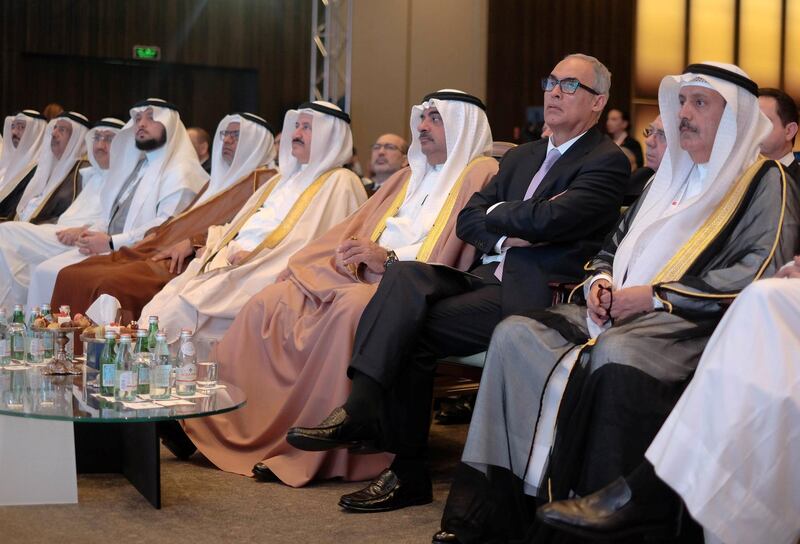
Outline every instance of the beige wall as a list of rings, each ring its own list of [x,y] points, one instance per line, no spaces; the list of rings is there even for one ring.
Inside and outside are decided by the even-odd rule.
[[[361,162],[366,171],[369,160],[369,147],[380,133],[395,132],[408,139],[410,107],[419,102],[426,93],[443,88],[456,88],[485,99],[488,15],[488,0],[354,0],[353,14],[351,104],[354,138]]]

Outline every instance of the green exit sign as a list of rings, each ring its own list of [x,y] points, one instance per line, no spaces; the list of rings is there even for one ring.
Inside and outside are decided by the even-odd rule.
[[[161,52],[160,47],[156,46],[151,46],[135,45],[133,48],[133,58],[140,60],[160,60],[161,56]]]

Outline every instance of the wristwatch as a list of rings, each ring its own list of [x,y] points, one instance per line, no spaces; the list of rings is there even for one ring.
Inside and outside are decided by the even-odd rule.
[[[399,260],[394,250],[389,250],[387,253],[387,257],[384,263],[384,269],[387,270],[393,264]]]

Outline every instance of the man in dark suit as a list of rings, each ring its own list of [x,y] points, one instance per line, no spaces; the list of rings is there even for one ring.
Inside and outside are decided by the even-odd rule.
[[[596,125],[609,96],[610,73],[596,58],[572,54],[560,62],[542,82],[546,122],[553,132],[552,137],[516,147],[505,155],[498,173],[482,192],[475,193],[458,217],[457,235],[483,253],[468,274],[419,262],[394,262],[390,254],[378,291],[365,309],[356,332],[353,355],[348,371],[354,386],[345,406],[336,409],[318,427],[290,429],[286,440],[299,449],[318,451],[342,447],[365,451],[377,449],[397,453],[394,464],[363,490],[342,497],[339,504],[346,509],[366,512],[391,510],[432,501],[431,483],[426,464],[426,458],[433,376],[437,358],[447,355],[470,355],[487,349],[494,328],[506,315],[549,306],[551,299],[548,280],[556,276],[581,277],[583,264],[592,256],[619,216],[619,209],[630,172],[628,158]]]
[[[788,94],[781,90],[772,88],[759,88],[759,106],[762,112],[769,118],[773,125],[773,129],[767,137],[761,144],[760,151],[765,157],[781,162],[793,179],[800,181],[800,166],[794,156],[793,151],[795,140],[798,130],[798,112],[795,102]]]

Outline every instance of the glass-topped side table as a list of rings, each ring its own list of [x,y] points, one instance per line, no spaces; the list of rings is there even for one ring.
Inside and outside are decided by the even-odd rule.
[[[76,468],[78,473],[122,473],[154,507],[161,508],[159,442],[156,427],[157,422],[208,416],[228,412],[244,406],[246,400],[243,391],[231,385],[222,383],[212,390],[200,390],[194,397],[174,397],[163,400],[140,398],[134,403],[121,403],[99,395],[98,389],[92,385],[96,371],[91,370],[88,376],[63,376],[43,375],[40,367],[0,366],[0,504],[33,504],[77,502]]]

